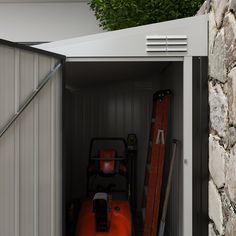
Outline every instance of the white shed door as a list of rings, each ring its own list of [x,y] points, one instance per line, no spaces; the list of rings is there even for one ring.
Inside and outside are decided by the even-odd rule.
[[[61,73],[59,70],[54,76],[53,80],[49,82],[14,123],[0,139],[0,236],[61,236],[61,99]],[[54,58],[4,45],[0,45],[0,131],[38,85],[53,68],[58,61]]]

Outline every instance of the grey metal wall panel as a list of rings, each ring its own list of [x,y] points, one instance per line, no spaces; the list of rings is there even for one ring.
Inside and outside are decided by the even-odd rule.
[[[52,64],[51,60],[53,60],[49,57],[44,55],[39,55],[38,60],[38,74],[39,72],[38,76],[39,80],[38,78],[39,84],[42,80],[47,74],[50,71],[51,67],[51,62]]]
[[[208,89],[208,57],[194,57],[193,60],[193,236],[197,236],[199,235],[204,236],[208,236],[208,224],[209,220],[208,215],[208,182],[209,176],[208,163],[209,159],[208,157],[209,149],[208,151],[209,143],[208,139],[209,135],[209,124]]]
[[[14,97],[15,92],[14,88],[15,84],[15,77],[14,73],[15,69],[14,64],[14,49],[4,46],[0,46],[0,78],[1,76],[0,85],[0,106],[1,110],[0,115],[0,128],[2,128],[5,123],[9,118],[9,116],[13,114],[15,110],[14,104],[15,96]]]
[[[61,235],[61,159],[61,83],[61,72],[59,71],[54,75],[54,79],[44,88],[8,131],[4,135],[0,140],[0,235],[13,236],[56,236]],[[0,46],[0,127],[4,126],[11,116],[25,100],[57,62],[56,59],[23,50]]]
[[[182,154],[183,128],[183,62],[176,62],[170,64],[162,74],[161,87],[163,89],[171,89],[173,93],[171,108],[171,114],[169,130],[168,132],[171,139],[175,138],[179,140],[180,144],[177,149],[177,155],[174,167],[172,186],[171,187],[171,192],[169,201],[167,221],[166,230],[166,235],[175,236],[182,236],[182,199],[183,183],[182,185],[183,174],[183,170],[182,165],[183,161]],[[171,151],[167,149],[167,153],[166,157],[169,158],[171,157]]]
[[[19,56],[17,51],[16,53],[16,57],[19,57],[18,61],[17,58],[15,63],[19,63],[19,73],[19,99],[20,105],[24,102],[27,97],[34,89],[34,54],[31,52],[23,51],[19,51]],[[15,71],[15,73],[18,73],[18,71]]]
[[[7,136],[3,137],[0,141],[0,235],[15,235],[14,227],[15,223],[15,207],[17,203],[15,200],[15,173],[14,164],[15,160],[14,155],[14,126],[9,131]]]
[[[14,226],[15,216],[15,204],[17,204],[14,197],[15,191],[15,171],[14,167],[15,163],[15,147],[14,138],[15,132],[13,126],[10,130],[9,128],[8,136],[4,136],[0,141],[0,235],[14,235],[14,227],[12,227],[12,223]],[[15,92],[14,57],[14,49],[4,46],[0,46],[0,105],[1,109],[0,116],[0,128],[2,128],[4,124],[15,111]]]
[[[23,235],[27,236],[34,235],[34,190],[33,192],[34,186],[34,160],[33,155],[34,157],[34,121],[33,106],[30,106],[22,115],[19,122],[19,182],[19,226],[20,224],[19,231],[19,235]]]
[[[39,150],[38,156],[39,170],[38,168],[39,174],[39,207],[39,235],[50,235],[51,215],[51,211],[50,204],[51,203],[50,194],[51,182],[49,181],[51,178],[51,123],[44,120],[50,120],[51,112],[51,103],[50,90],[50,86],[49,86],[43,90],[39,96],[39,100],[38,104],[39,110],[38,124],[39,130],[38,150]]]

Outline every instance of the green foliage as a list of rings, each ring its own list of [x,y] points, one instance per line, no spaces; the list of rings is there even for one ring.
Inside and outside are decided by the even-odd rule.
[[[195,14],[204,1],[205,0],[90,0],[89,4],[91,8],[95,13],[96,18],[100,21],[100,25],[103,29],[108,30],[115,30],[120,29],[153,23],[165,21],[180,18],[191,16]]]

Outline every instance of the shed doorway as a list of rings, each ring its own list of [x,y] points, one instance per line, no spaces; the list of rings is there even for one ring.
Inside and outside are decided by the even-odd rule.
[[[152,107],[152,96],[157,90],[170,89],[173,93],[171,105],[171,111],[168,134],[168,146],[166,154],[167,163],[170,158],[170,143],[173,138],[178,139],[182,145],[178,148],[176,161],[174,169],[173,181],[168,213],[166,230],[165,235],[183,235],[183,183],[183,151],[182,149],[183,139],[183,59],[179,58],[177,61],[123,61],[115,62],[109,61],[73,62],[67,63],[65,69],[64,98],[64,144],[65,186],[65,204],[68,212],[68,207],[73,202],[79,205],[86,199],[86,169],[88,165],[88,156],[90,140],[94,137],[121,137],[126,138],[128,134],[133,133],[137,135],[138,143],[138,153],[136,163],[136,206],[134,218],[140,220],[136,221],[135,230],[135,235],[142,235],[142,228],[140,223],[142,208],[142,196],[144,184],[145,167],[147,155],[149,134],[150,130]],[[70,231],[73,236],[73,226],[67,216],[66,236]]]

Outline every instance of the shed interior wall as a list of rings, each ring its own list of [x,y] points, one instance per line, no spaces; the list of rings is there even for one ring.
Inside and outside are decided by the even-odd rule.
[[[78,198],[82,201],[86,196],[86,169],[88,162],[89,143],[92,137],[120,136],[126,138],[129,133],[136,133],[138,140],[138,153],[136,170],[137,174],[136,185],[137,183],[137,210],[141,211],[141,206],[145,168],[147,154],[152,107],[152,96],[155,91],[162,89],[171,89],[174,93],[172,101],[169,135],[169,140],[176,138],[182,141],[183,137],[183,126],[182,122],[183,106],[183,62],[178,62],[78,62],[66,64],[66,69],[64,115],[64,125],[66,164],[66,198],[67,202]],[[175,165],[168,217],[166,231],[166,235],[170,235],[174,236],[181,235],[182,214],[181,209],[182,204],[181,200],[182,188],[182,154],[181,146],[178,150],[178,156]],[[171,151],[167,151],[167,159],[170,158]]]

